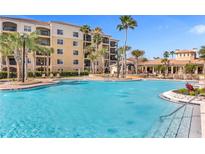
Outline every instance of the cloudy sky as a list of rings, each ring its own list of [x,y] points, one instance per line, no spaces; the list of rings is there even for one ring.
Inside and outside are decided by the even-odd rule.
[[[200,48],[201,45],[205,45],[205,16],[134,16],[132,17],[138,21],[138,27],[134,30],[130,30],[128,36],[128,44],[134,49],[141,49],[146,51],[146,57],[151,58],[159,56],[160,57],[164,51],[179,49],[185,49]],[[124,40],[124,33],[116,30],[116,26],[119,22],[119,16],[58,16],[35,16],[16,16],[14,17],[31,18],[44,21],[56,20],[63,21],[79,25],[88,24],[93,28],[97,26],[102,27],[104,32],[111,35],[115,38],[121,40],[119,45],[122,45]]]

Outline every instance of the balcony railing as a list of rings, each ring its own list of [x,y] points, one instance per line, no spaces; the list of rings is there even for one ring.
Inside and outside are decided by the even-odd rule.
[[[116,47],[117,46],[116,42],[110,42],[110,47]]]
[[[14,60],[9,60],[9,65],[16,65],[16,61]]]
[[[50,31],[46,30],[37,30],[37,34],[40,35],[46,36],[50,36]]]
[[[103,41],[102,42],[106,44],[109,44],[109,39],[107,38],[103,38]]]
[[[17,31],[17,27],[12,27],[8,26],[6,27],[7,26],[3,27],[3,31]]]
[[[91,41],[91,36],[90,35],[86,35],[86,37],[84,37],[84,41]]]

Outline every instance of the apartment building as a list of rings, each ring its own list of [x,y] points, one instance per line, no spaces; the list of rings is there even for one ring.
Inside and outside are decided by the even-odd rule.
[[[37,31],[40,39],[40,45],[54,48],[54,53],[48,56],[38,52],[34,53],[28,53],[27,57],[28,69],[30,71],[43,71],[46,66],[48,60],[49,69],[51,72],[64,71],[69,71],[78,70],[83,71],[90,68],[90,61],[87,54],[84,53],[84,49],[91,44],[92,40],[92,34],[86,35],[85,40],[83,34],[80,30],[80,26],[62,22],[58,21],[54,21],[44,22],[30,19],[26,19],[5,17],[0,17],[0,33],[7,33],[14,32],[25,33],[29,33]],[[103,39],[100,47],[106,47],[109,51],[105,57],[105,69],[109,72],[109,66],[116,63],[116,52],[118,40],[112,38],[111,36],[103,34]],[[16,62],[13,55],[8,55],[10,56],[4,57],[0,52],[0,71],[6,71],[8,70],[12,72],[16,72]],[[100,68],[101,63],[98,59],[98,68]]]

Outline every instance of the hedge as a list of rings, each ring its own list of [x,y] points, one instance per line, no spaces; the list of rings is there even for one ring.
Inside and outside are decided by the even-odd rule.
[[[60,77],[65,77],[74,76],[78,76],[78,71],[65,71],[63,72],[53,72],[51,73],[55,76],[59,73],[60,75]],[[28,72],[28,77],[42,77],[43,74],[46,74],[46,72],[36,71],[34,72]],[[84,72],[80,72],[80,76],[89,75],[89,72],[85,71]]]
[[[4,79],[7,78],[7,72],[3,71],[1,72],[0,73],[0,79]],[[10,76],[9,74],[10,78],[16,78],[16,73],[14,72],[10,72]]]
[[[77,76],[78,76],[78,71],[65,71],[63,72],[53,72],[51,73],[55,76],[59,73],[61,77]],[[43,74],[47,74],[45,72],[37,71],[33,72],[28,72],[28,77],[42,77]],[[7,78],[7,72],[3,71],[1,72],[0,73],[0,79],[4,79]],[[83,71],[85,72],[80,72],[80,76],[89,75],[89,72],[87,71]],[[10,78],[16,78],[16,73],[14,72],[10,72]]]

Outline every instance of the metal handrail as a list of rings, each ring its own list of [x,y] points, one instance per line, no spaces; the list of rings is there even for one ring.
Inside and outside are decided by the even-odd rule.
[[[164,115],[160,116],[160,120],[163,120],[161,119],[166,118],[174,114],[175,113],[188,104],[192,102],[190,101],[192,101],[199,96],[200,96],[200,94],[196,96],[191,99],[187,102],[186,102],[182,105],[172,112],[166,115]]]

